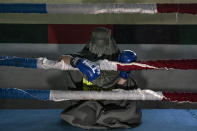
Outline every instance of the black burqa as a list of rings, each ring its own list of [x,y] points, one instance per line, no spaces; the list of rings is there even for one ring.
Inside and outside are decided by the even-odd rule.
[[[86,129],[99,129],[122,128],[129,128],[137,126],[141,123],[141,110],[139,109],[136,101],[124,100],[113,101],[107,100],[98,101],[90,100],[86,101],[80,100],[82,101],[71,101],[72,104],[61,113],[61,118],[72,125]],[[96,61],[102,59],[107,59],[111,61],[116,61],[118,56],[120,52],[115,42],[111,36],[110,30],[100,27],[93,30],[91,38],[89,42],[78,55],[84,58],[88,59],[92,61]],[[101,71],[100,77],[92,82],[96,86],[102,89],[110,89],[117,86],[117,82],[119,79],[119,73],[121,72],[115,71]],[[68,90],[83,90],[83,78],[85,77],[81,72],[77,71],[66,71],[66,75],[68,83]],[[136,84],[134,80],[130,77],[127,81],[121,88],[129,89],[136,88]]]

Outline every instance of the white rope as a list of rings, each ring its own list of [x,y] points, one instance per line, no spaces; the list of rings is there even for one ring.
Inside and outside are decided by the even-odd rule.
[[[42,57],[37,59],[37,68],[44,69],[50,69],[67,70],[78,70],[77,68],[73,68],[71,65],[64,63],[63,59],[62,61],[57,61],[49,60],[46,58],[45,58]],[[153,69],[157,69],[156,67],[144,64],[134,62],[125,64],[123,63],[116,62],[114,61],[110,61],[106,59],[102,60],[100,60],[96,62],[99,66],[101,70],[110,70],[117,71],[118,69],[117,70],[117,65],[123,65],[123,66],[127,65],[132,66],[132,65],[134,66],[145,67],[143,68],[147,67]]]
[[[44,69],[48,70],[46,69],[51,69],[66,70],[79,70],[77,68],[73,68],[72,66],[65,63],[64,63],[63,59],[62,61],[58,61],[48,60],[47,58],[41,57],[37,59],[37,68]]]
[[[40,57],[42,58],[38,58],[37,61],[37,68],[44,69],[51,69],[66,70],[78,70],[77,68],[73,68],[72,66],[65,63],[64,63],[63,59],[62,61],[57,61],[49,60],[46,58]],[[117,64],[118,62],[109,61],[105,59],[106,60],[100,60],[95,63],[99,64],[101,70],[112,70],[117,71]]]
[[[47,13],[52,14],[80,14],[95,14],[112,13],[124,14],[127,13],[138,13],[149,14],[153,14],[157,13],[157,9],[156,4],[144,4],[124,3],[105,3],[103,4],[99,3],[93,4],[95,3],[88,3],[84,4],[48,4],[46,5],[47,11]]]
[[[162,100],[164,96],[163,96],[162,92],[155,92],[151,90],[142,90],[138,89],[136,90],[132,90],[114,89],[116,90],[108,91],[65,91],[51,90],[50,93],[50,100],[55,101],[75,100]]]

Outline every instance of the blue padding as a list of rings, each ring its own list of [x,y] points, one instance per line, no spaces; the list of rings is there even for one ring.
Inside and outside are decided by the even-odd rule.
[[[7,110],[3,109],[5,110],[0,110],[0,131],[87,131],[87,130],[75,127],[65,122],[61,121],[60,114],[61,113],[63,109],[59,109],[53,110],[55,109],[27,110],[22,110],[16,109],[18,110],[11,109]],[[181,109],[176,110],[168,109],[150,109],[148,110],[142,110],[142,124],[139,126],[135,128],[124,129],[104,130],[103,129],[99,130],[89,130],[92,131],[197,131],[197,120],[195,116],[196,114],[197,116],[197,110],[179,110]]]
[[[29,58],[12,57],[8,56],[0,56],[0,66],[13,66],[17,67],[32,68],[37,68],[37,59]]]
[[[35,90],[27,89],[29,90],[24,90],[13,88],[0,88],[0,98],[3,99],[32,99],[45,100],[49,100],[50,94],[50,90]]]
[[[0,13],[47,13],[46,8],[46,4],[0,4]]]

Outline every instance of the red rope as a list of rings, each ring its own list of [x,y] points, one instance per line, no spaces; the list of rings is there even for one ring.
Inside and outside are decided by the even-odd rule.
[[[124,71],[131,70],[140,70],[157,69],[178,69],[185,70],[192,69],[196,70],[197,68],[197,59],[186,59],[184,60],[166,60],[150,61],[138,62],[137,61],[138,65],[132,65],[132,64],[130,65],[118,64],[117,67],[118,70],[126,70]]]
[[[184,93],[170,92],[162,92],[164,96],[163,100],[165,101],[166,100],[178,102],[197,102],[197,93]]]
[[[174,13],[172,12],[177,13],[184,13],[193,14],[197,14],[197,5],[196,3],[193,3],[189,4],[157,4],[157,11],[160,13]]]

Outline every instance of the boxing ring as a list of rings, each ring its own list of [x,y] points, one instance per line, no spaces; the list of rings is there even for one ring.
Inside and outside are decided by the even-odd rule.
[[[0,89],[0,131],[5,131],[9,130],[16,131],[37,131],[47,130],[52,131],[56,130],[61,131],[67,130],[82,131],[82,129],[71,126],[60,119],[60,114],[62,111],[71,100],[137,100],[142,102],[142,124],[136,128],[130,129],[113,129],[119,131],[125,130],[128,131],[142,131],[146,130],[155,131],[161,130],[162,131],[187,131],[196,131],[197,127],[197,90],[196,86],[197,60],[197,46],[190,43],[192,45],[184,45],[177,46],[176,43],[167,42],[163,45],[154,45],[154,41],[149,40],[148,46],[141,41],[137,44],[119,44],[120,50],[132,48],[138,54],[140,61],[128,64],[124,64],[106,60],[96,61],[102,70],[118,71],[122,70],[126,71],[131,70],[134,78],[139,79],[138,83],[140,88],[135,90],[131,90],[115,89],[111,91],[68,91],[65,87],[68,81],[64,80],[64,71],[69,70],[77,71],[77,69],[65,64],[63,61],[57,61],[57,58],[64,53],[74,53],[82,49],[82,44],[79,44],[83,39],[77,41],[67,43],[58,36],[66,33],[60,31],[64,24],[103,24],[114,31],[113,33],[117,36],[114,28],[121,30],[125,24],[196,24],[197,4],[193,1],[179,1],[166,3],[160,2],[156,3],[155,0],[147,1],[139,1],[139,3],[131,2],[123,2],[119,1],[111,3],[101,3],[88,1],[77,0],[73,3],[69,0],[61,0],[61,2],[56,0],[33,0],[28,1],[22,0],[16,0],[13,4],[13,0],[0,0],[0,23],[6,26],[5,23],[12,24],[39,24],[47,26],[47,40],[40,39],[30,42],[12,41],[7,44],[1,41],[0,48],[0,80],[1,84]],[[37,27],[36,27],[34,35],[40,31],[36,30],[42,26]],[[112,24],[124,24],[119,27]],[[177,106],[170,106],[169,102],[174,104]],[[77,25],[69,25],[72,27],[77,26],[82,27]],[[38,35],[42,36],[42,34],[45,30]],[[60,33],[55,34],[59,29]],[[86,27],[90,28],[83,25],[82,29]],[[47,45],[42,44],[46,41]],[[109,26],[104,24],[111,24]]]
[[[167,92],[147,90],[143,90],[139,89],[130,91],[126,90],[118,89],[110,91],[71,91],[49,90],[18,89],[14,88],[0,88],[0,99],[33,99],[45,101],[53,101],[57,102],[61,101],[78,100],[144,100],[165,101],[186,102],[197,102],[197,93],[191,92]],[[83,130],[78,128],[73,127],[64,122],[59,119],[58,114],[62,111],[55,109],[48,110],[44,109],[40,110],[23,110],[0,110],[0,114],[5,121],[1,122],[0,130],[15,129],[26,130],[28,127],[28,130],[32,131],[36,129],[43,130]],[[148,130],[165,130],[167,129],[171,131],[178,130],[182,131],[189,130],[196,130],[197,120],[196,110],[188,109],[189,110],[177,109],[143,109],[142,125],[131,130],[135,131]],[[142,61],[128,64],[124,64],[116,62],[106,60],[102,60],[97,62],[102,70],[145,70],[187,70],[191,69],[196,70],[197,59],[185,59],[183,60],[170,60],[148,61]],[[48,60],[47,58],[26,58],[5,56],[1,56],[0,63],[1,66],[12,66],[16,68],[29,68],[47,70],[51,69],[62,70],[78,70],[70,66],[61,61]],[[39,121],[37,124],[33,125],[32,124],[33,121]],[[11,117],[12,119],[7,121],[7,119]],[[23,128],[19,127],[23,123]],[[7,127],[10,123],[12,126]],[[121,130],[120,128],[115,130]],[[129,130],[131,129],[123,129],[125,130]],[[154,124],[154,128],[152,127]]]

